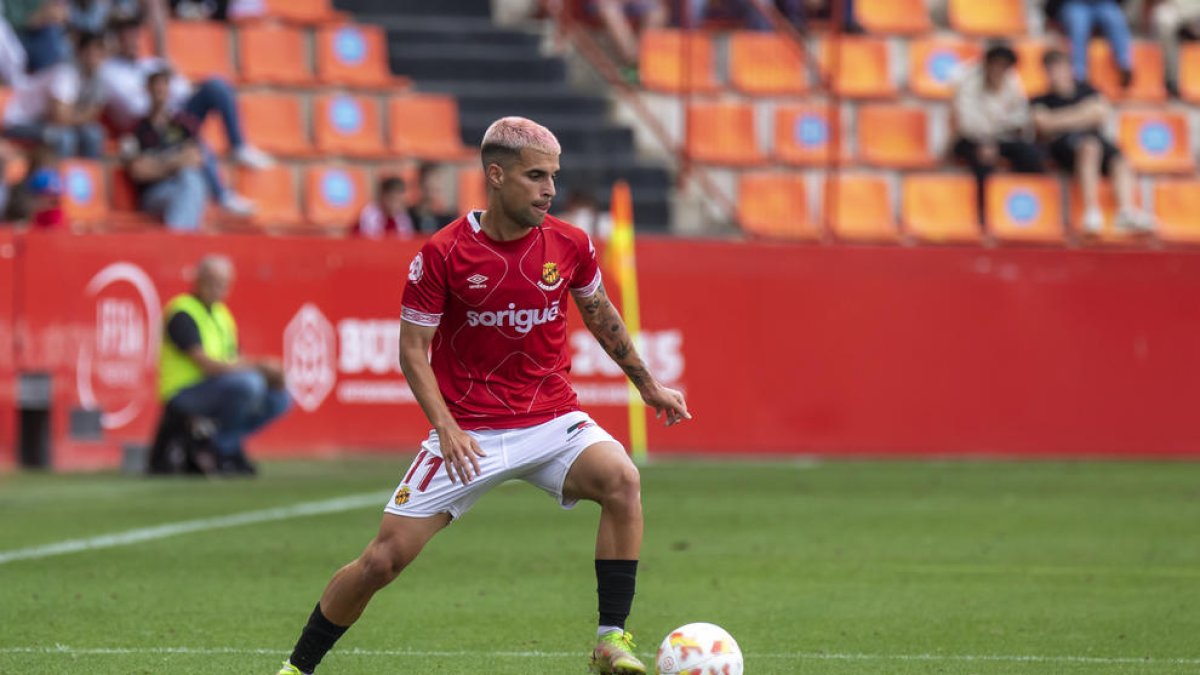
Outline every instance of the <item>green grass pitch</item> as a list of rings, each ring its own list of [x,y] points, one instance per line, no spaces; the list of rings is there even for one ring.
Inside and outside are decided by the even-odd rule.
[[[863,462],[663,462],[643,469],[647,529],[638,593],[630,626],[648,656],[669,629],[692,620],[719,623],[739,639],[751,674],[1177,674],[1200,672],[1200,463]],[[400,459],[270,463],[259,481],[142,480],[111,475],[9,475],[0,477],[0,560],[15,550],[154,526],[376,492],[371,506],[195,531],[108,548],[0,563],[0,674],[275,673],[331,572],[357,554],[376,528],[382,506],[408,462]],[[498,489],[442,534],[395,584],[381,593],[322,666],[321,673],[583,673],[594,632],[594,504],[564,513],[539,490],[516,483]]]

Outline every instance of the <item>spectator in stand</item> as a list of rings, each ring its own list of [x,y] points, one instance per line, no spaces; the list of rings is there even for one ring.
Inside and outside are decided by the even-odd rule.
[[[0,83],[9,86],[14,86],[24,81],[26,75],[27,61],[25,49],[16,33],[7,20],[0,18]]]
[[[31,74],[69,60],[71,51],[68,29],[69,8],[67,0],[3,0],[3,16],[15,30],[25,51],[27,72]]]
[[[630,15],[638,19],[643,29],[658,29],[667,25],[670,14],[665,0],[596,0],[595,7],[608,34],[615,45],[622,64],[622,74],[629,83],[636,83],[638,79],[639,48],[637,35],[630,20]]]
[[[582,186],[571,190],[567,197],[565,206],[559,217],[580,228],[595,240],[607,241],[611,237],[612,224],[611,217],[607,212],[601,211],[599,203],[595,196],[594,190],[586,186]]]
[[[260,430],[285,413],[290,406],[280,364],[273,360],[247,360],[239,352],[237,325],[232,313],[224,302],[233,284],[234,270],[232,262],[224,256],[210,255],[199,261],[193,289],[172,299],[163,310],[165,328],[160,355],[159,395],[171,412],[212,419],[218,428],[212,442],[218,456],[217,467],[221,473],[253,475],[257,470],[248,459],[243,444],[244,439]]]
[[[27,222],[32,218],[38,207],[32,183],[33,176],[45,168],[57,173],[59,168],[59,160],[50,147],[43,145],[36,145],[27,152],[28,163],[23,177],[13,185],[7,196],[2,218],[8,222]],[[0,147],[4,148],[6,161],[14,161],[20,154],[16,147],[6,142],[0,142]]]
[[[1155,35],[1161,44],[1164,57],[1166,87],[1173,97],[1179,97],[1179,78],[1181,38],[1192,40],[1200,39],[1200,0],[1161,0],[1152,11],[1152,19]]]
[[[1031,128],[1029,104],[1015,69],[1017,55],[1007,44],[996,44],[987,49],[982,63],[968,72],[957,88],[952,103],[952,118],[957,137],[953,150],[955,155],[969,165],[977,179],[979,218],[983,220],[987,177],[998,168],[1001,159],[1007,160],[1012,170],[1021,173],[1041,173],[1044,169],[1043,156],[1039,147],[1027,139]]]
[[[165,61],[156,57],[139,58],[139,46],[142,24],[141,17],[117,21],[112,28],[116,41],[116,54],[101,66],[100,75],[107,118],[119,132],[128,132],[146,115],[151,106],[145,80],[149,74],[170,68]],[[182,76],[174,74],[170,81],[168,105],[169,111],[185,111],[200,125],[212,114],[221,117],[235,162],[254,169],[265,169],[274,165],[272,158],[247,142],[244,136],[235,95],[229,84],[219,79],[208,79],[194,87]],[[248,215],[255,210],[252,203],[223,184],[217,171],[215,157],[202,145],[205,156],[204,176],[213,200],[235,215]]]
[[[70,0],[68,25],[72,31],[102,33],[107,31],[112,22],[138,16],[146,16],[152,28],[154,52],[160,56],[165,54],[165,28],[168,12],[165,0]]]
[[[1135,231],[1152,231],[1155,225],[1152,217],[1136,208],[1134,197],[1136,182],[1133,170],[1119,150],[1102,132],[1111,114],[1107,100],[1088,84],[1075,82],[1067,55],[1060,51],[1050,50],[1043,59],[1051,91],[1031,101],[1033,122],[1056,164],[1077,176],[1084,204],[1082,226],[1085,234],[1098,235],[1103,231],[1104,219],[1099,200],[1099,185],[1102,172],[1112,177],[1116,191],[1118,210],[1115,223],[1118,228]]]
[[[1110,41],[1120,75],[1122,87],[1128,87],[1133,78],[1132,45],[1132,36],[1127,18],[1121,6],[1124,0],[1047,0],[1044,8],[1048,21],[1057,21],[1070,41],[1073,72],[1077,82],[1088,82],[1088,44],[1097,26]]]
[[[206,200],[206,188],[203,174],[204,156],[196,136],[195,120],[183,111],[172,112],[168,104],[172,74],[168,69],[152,73],[147,82],[151,106],[149,113],[122,143],[127,171],[136,185],[141,209],[161,219],[170,230],[193,231],[200,227]]]
[[[27,78],[18,85],[4,113],[4,134],[13,140],[48,144],[62,157],[100,157],[106,133],[100,122],[101,107],[97,71],[108,54],[104,35],[85,33],[77,36],[76,63],[60,63]]]
[[[446,187],[447,177],[437,164],[425,163],[419,167],[420,198],[418,202],[410,211],[418,231],[423,233],[432,234],[458,217],[451,206]]]
[[[832,21],[835,7],[835,0],[774,0],[774,7],[783,17],[794,25],[804,30],[809,20]],[[763,6],[772,4],[770,0],[737,0],[736,4],[740,5],[748,28],[754,30],[769,31],[774,29],[774,24],[763,10]],[[690,16],[684,18],[684,25],[697,28],[707,17],[710,0],[687,0]],[[854,0],[842,0],[840,27],[846,33],[862,33],[863,29],[857,22],[854,15]]]
[[[378,184],[376,200],[367,204],[351,227],[351,236],[375,239],[389,238],[410,239],[418,233],[416,221],[407,204],[405,182],[401,177],[391,176],[383,178]]]
[[[31,212],[30,225],[33,229],[42,230],[67,230],[67,223],[61,200],[63,189],[61,176],[56,169],[48,168],[42,168],[32,174],[29,179],[28,186],[31,199]]]

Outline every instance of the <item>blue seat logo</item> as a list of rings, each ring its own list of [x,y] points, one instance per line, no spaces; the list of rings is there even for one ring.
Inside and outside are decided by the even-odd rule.
[[[933,80],[941,84],[948,84],[955,73],[959,66],[959,59],[957,54],[951,51],[941,50],[931,54],[927,62],[927,71]]]
[[[338,169],[332,169],[323,174],[321,185],[322,195],[328,203],[336,207],[343,208],[352,204],[355,196],[353,183],[345,172]]]
[[[1036,196],[1026,190],[1019,189],[1011,192],[1007,197],[1005,207],[1008,214],[1015,223],[1021,226],[1029,225],[1037,220],[1041,212],[1041,204]]]
[[[827,122],[817,115],[809,114],[803,114],[795,121],[794,136],[800,145],[805,148],[813,148],[825,145],[829,138],[829,131]]]
[[[357,133],[361,129],[363,122],[363,114],[357,102],[351,97],[342,95],[335,98],[331,105],[330,112],[333,125],[336,130],[342,133],[349,134]]]
[[[358,66],[365,61],[367,49],[365,40],[361,31],[354,27],[344,27],[337,31],[334,37],[334,52],[337,59],[346,64]]]
[[[94,187],[91,179],[87,172],[77,168],[71,168],[67,170],[66,179],[66,184],[67,192],[71,199],[78,203],[88,203],[93,199],[94,193]]]
[[[1161,121],[1149,121],[1142,125],[1138,135],[1140,144],[1147,153],[1154,155],[1161,155],[1166,154],[1174,147],[1175,140],[1171,129]]]

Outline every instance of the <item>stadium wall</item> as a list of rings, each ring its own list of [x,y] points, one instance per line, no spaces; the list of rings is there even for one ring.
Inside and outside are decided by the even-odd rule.
[[[661,379],[687,389],[695,421],[669,430],[651,426],[652,453],[803,453],[868,455],[1200,455],[1200,430],[1194,422],[1200,394],[1200,311],[1200,254],[1193,252],[947,248],[837,248],[643,238],[638,245],[646,357]],[[312,454],[348,448],[410,451],[427,431],[396,364],[399,301],[405,272],[418,243],[286,238],[136,234],[81,237],[31,233],[19,235],[18,266],[0,256],[0,281],[12,278],[15,300],[0,299],[0,326],[19,335],[18,370],[48,370],[54,374],[55,466],[66,469],[116,464],[121,443],[147,441],[158,418],[154,387],[162,303],[189,286],[188,271],[201,254],[220,251],[233,257],[239,274],[230,303],[240,321],[245,353],[283,358],[297,409],[253,443],[259,454]],[[624,429],[625,385],[572,313],[573,377],[588,410],[620,436]],[[67,413],[78,406],[101,408],[107,439],[98,443],[72,441],[67,432]],[[12,413],[0,430],[10,462]],[[11,393],[11,372],[0,358],[2,389]]]
[[[14,304],[16,292],[15,278],[16,244],[14,234],[9,230],[0,230],[0,468],[12,463],[14,459],[16,416],[14,402],[16,385],[14,376],[15,368],[14,320],[16,315]]]

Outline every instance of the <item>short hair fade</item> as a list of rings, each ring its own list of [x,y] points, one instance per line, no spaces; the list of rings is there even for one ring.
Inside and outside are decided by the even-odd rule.
[[[490,125],[484,135],[481,147],[481,159],[485,170],[490,163],[498,163],[503,165],[519,156],[521,151],[526,148],[549,154],[557,155],[561,154],[561,147],[557,139],[549,129],[527,118],[511,116],[498,119]]]

